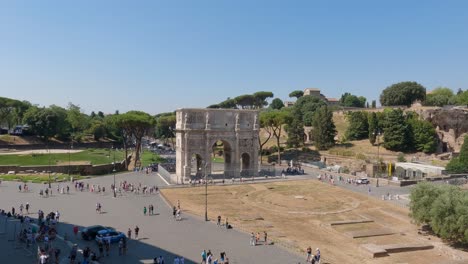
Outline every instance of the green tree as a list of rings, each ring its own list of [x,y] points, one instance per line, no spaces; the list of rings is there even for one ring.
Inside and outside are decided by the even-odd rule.
[[[69,103],[67,109],[66,119],[69,124],[70,124],[71,128],[71,132],[72,136],[74,136],[78,133],[83,132],[89,125],[88,119],[86,115],[82,112],[80,107],[71,103]],[[91,113],[91,118],[93,118],[93,114],[94,112]]]
[[[346,114],[346,118],[348,121],[349,126],[348,127],[345,133],[346,137],[346,139],[351,140],[359,140],[363,139],[368,138],[369,134],[369,131],[368,116],[367,112],[361,111],[356,111],[354,112],[350,112]]]
[[[465,91],[459,94],[457,94],[456,99],[457,106],[458,105],[463,105],[468,106],[468,90]]]
[[[402,109],[392,109],[386,113],[384,123],[384,142],[383,146],[387,149],[394,151],[406,151],[411,149],[410,142],[411,144],[411,131],[409,125],[405,122],[405,118]]]
[[[376,108],[376,100],[372,100],[371,107],[372,108]]]
[[[283,110],[276,110],[268,111],[264,113],[262,119],[263,117],[264,126],[271,130],[276,140],[277,150],[278,148],[277,156],[277,160],[278,164],[281,164],[281,155],[280,140],[282,133],[284,123],[285,124],[290,121],[290,116],[289,112],[282,109]]]
[[[410,216],[419,224],[428,224],[437,235],[445,239],[455,242],[468,243],[468,192],[463,191],[458,187],[446,185],[437,185],[427,182],[422,182],[411,190],[410,199]]]
[[[165,140],[170,139],[173,146],[174,146],[174,139],[175,135],[174,134],[176,123],[176,114],[173,112],[168,112],[170,113],[166,113],[160,114],[155,117],[156,119],[155,137],[161,139]]]
[[[312,96],[303,96],[298,99],[294,105],[292,109],[292,113],[293,117],[298,119],[299,120],[306,126],[311,126],[312,124],[313,115],[316,110],[323,106],[327,106],[325,102],[319,98]]]
[[[312,137],[313,138],[315,147],[319,150],[323,150],[328,149],[333,146],[334,146],[335,142],[336,129],[333,120],[333,113],[329,110],[327,106],[322,106],[315,112],[313,120],[313,124]]]
[[[253,104],[253,108],[259,109],[263,107],[268,105],[268,103],[266,100],[269,98],[273,98],[274,94],[272,92],[264,91],[258,91],[260,92],[255,92],[253,95],[254,100]]]
[[[124,114],[115,115],[115,123],[117,127],[121,130],[125,152],[126,158],[128,155],[128,145],[132,137],[136,140],[135,148],[135,167],[139,159],[140,152],[141,148],[141,140],[143,136],[147,135],[154,125],[155,121],[153,117],[146,113],[139,111],[130,111]],[[127,161],[125,166],[128,167]]]
[[[401,105],[410,106],[413,102],[417,100],[424,101],[426,94],[426,90],[423,86],[416,82],[412,82],[406,81],[408,82],[402,82],[394,84],[384,89],[380,96],[381,105],[386,106],[396,106]]]
[[[94,140],[98,141],[106,136],[106,127],[104,121],[100,119],[93,119],[90,124],[90,126],[88,130],[88,133],[92,134],[94,138]]]
[[[451,173],[468,173],[468,135],[464,137],[464,141],[463,143],[458,157],[452,158],[446,167],[446,170]]]
[[[29,108],[26,112],[24,116],[24,122],[29,125],[32,133],[46,140],[56,135],[59,118],[56,113],[49,108],[39,108],[34,106],[34,107]]]
[[[274,109],[278,109],[278,110],[284,107],[284,104],[282,100],[278,98],[274,98],[276,99],[273,99],[270,105],[271,108]]]
[[[271,124],[270,119],[271,117],[268,111],[261,111],[259,114],[259,120],[260,128],[262,128],[262,132],[266,133],[267,137],[262,141],[262,137],[259,135],[258,139],[260,150],[260,162],[262,165],[263,161],[262,159],[263,153],[263,148],[266,143],[270,140],[273,135],[273,128],[268,124]]]
[[[420,120],[416,118],[409,118],[408,122],[411,128],[414,148],[418,151],[426,153],[431,153],[435,152],[437,145],[437,134],[434,128],[430,122],[424,120]]]
[[[294,90],[296,91],[292,91],[289,95],[290,98],[295,97],[298,99],[301,97],[303,97],[304,93],[303,91],[299,90]]]
[[[12,129],[16,125],[21,124],[24,114],[31,105],[28,101],[21,101],[4,97],[0,97],[0,124],[6,124],[8,127],[8,129]]]
[[[295,148],[302,146],[304,142],[304,126],[302,122],[299,119],[295,118],[291,118],[290,123],[289,121],[287,125],[286,123],[285,129],[288,134],[287,143],[288,146],[293,147],[297,147]]]
[[[442,192],[442,190],[433,184],[428,182],[420,182],[411,190],[410,195],[410,201],[409,205],[410,211],[410,216],[414,219],[416,223],[421,224],[429,224],[431,221],[431,216],[430,212],[434,202],[439,196]]]
[[[453,91],[449,88],[443,87],[439,87],[437,88],[430,92],[432,93],[427,94],[424,104],[428,106],[442,106],[451,104],[455,102],[455,97]]]
[[[441,237],[455,242],[461,242],[468,243],[468,214],[468,196],[457,187],[453,186],[441,186],[441,194],[434,201],[429,212],[431,216],[430,225],[433,231]]]
[[[366,99],[365,97],[353,95],[347,92],[343,94],[340,99],[340,103],[342,106],[349,107],[358,107],[363,108],[365,107]]]
[[[375,144],[377,134],[379,133],[378,128],[378,122],[377,115],[375,112],[371,112],[368,116],[368,135],[370,143],[373,145]]]

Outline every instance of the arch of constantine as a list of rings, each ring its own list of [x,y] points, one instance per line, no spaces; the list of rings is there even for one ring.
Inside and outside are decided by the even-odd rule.
[[[259,131],[258,111],[254,110],[219,109],[187,109],[185,108],[176,110],[176,171],[178,182],[182,182],[202,177],[205,175],[216,175],[216,164],[219,168],[224,162],[224,167],[221,173],[223,178],[230,178],[244,176],[254,176],[258,175],[258,157],[259,145],[258,141]],[[212,165],[214,157],[217,162]],[[217,154],[220,158],[215,158]]]

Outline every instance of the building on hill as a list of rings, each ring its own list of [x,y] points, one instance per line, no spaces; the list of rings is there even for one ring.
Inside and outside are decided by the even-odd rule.
[[[329,105],[334,106],[334,105],[338,105],[340,104],[339,99],[333,98],[329,98],[322,94],[320,89],[316,88],[305,88],[304,91],[304,95],[302,96],[313,96],[323,100],[324,101]],[[293,106],[295,102],[289,101],[283,101],[285,107],[289,107]]]
[[[291,101],[283,101],[284,106],[287,107],[292,107],[293,106],[295,102]]]
[[[341,104],[340,103],[339,99],[333,98],[328,98],[327,96],[326,100],[327,104],[332,106],[337,105]]]

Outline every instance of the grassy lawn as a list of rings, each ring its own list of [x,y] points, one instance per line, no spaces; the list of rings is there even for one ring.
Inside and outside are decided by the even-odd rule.
[[[166,161],[157,154],[147,150],[144,150],[142,155],[141,158],[141,162],[142,166],[147,166],[152,163],[161,163]]]
[[[0,175],[0,179],[3,181],[10,181],[27,182],[31,181],[34,183],[47,182],[49,178],[49,174],[45,174],[43,175]],[[67,174],[57,174],[55,175],[51,174],[50,176],[51,182],[55,182],[55,178],[58,181],[69,181],[70,179]],[[75,175],[71,175],[73,178],[79,180],[84,178],[83,176]]]
[[[213,159],[212,157],[212,162],[217,163],[224,163],[225,162],[223,157],[214,157]]]
[[[123,160],[124,156],[124,151],[109,151],[109,149],[88,149],[81,152],[68,154],[68,153],[35,154],[11,155],[0,155],[0,165],[18,165],[22,166],[33,165],[48,165],[50,160],[50,164],[53,165],[68,164],[69,158],[70,154],[70,161],[75,164],[81,162],[84,164],[90,164],[94,165],[103,164],[107,164],[113,162],[114,154],[115,152],[115,160],[119,161]]]

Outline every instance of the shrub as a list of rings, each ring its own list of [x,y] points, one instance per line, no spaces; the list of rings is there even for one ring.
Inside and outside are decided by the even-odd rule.
[[[419,183],[411,192],[410,197],[410,215],[417,223],[430,225],[435,234],[445,239],[455,242],[460,242],[468,245],[468,192],[462,191],[459,187],[447,185],[435,185],[430,182]]]
[[[399,153],[397,157],[398,162],[406,162],[407,161],[404,154],[403,153]]]

